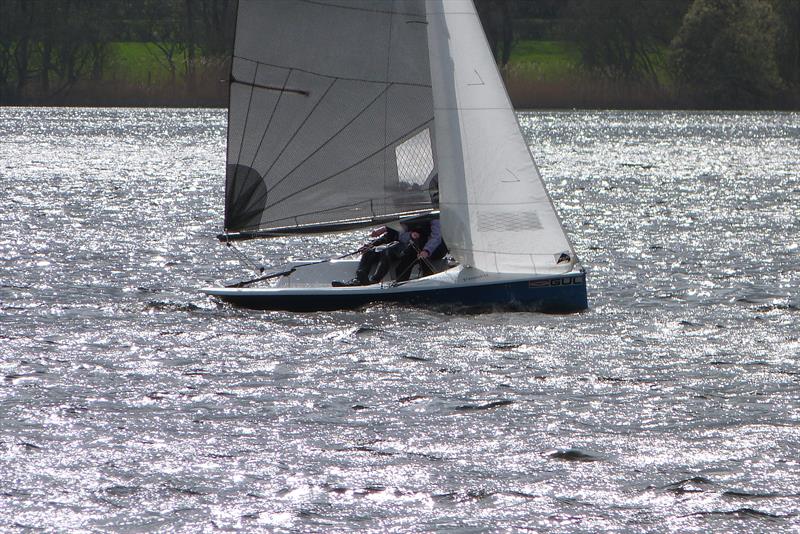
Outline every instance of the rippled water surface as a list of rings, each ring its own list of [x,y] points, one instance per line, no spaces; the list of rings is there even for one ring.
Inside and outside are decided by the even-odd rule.
[[[238,310],[206,298],[196,288],[250,274],[230,251],[214,240],[222,221],[225,113],[217,110],[0,109],[0,530],[167,531],[472,531],[499,529],[547,532],[788,531],[800,528],[800,273],[800,115],[775,113],[527,112],[519,116],[558,209],[589,274],[590,310],[567,317],[515,312],[465,316],[383,304],[354,311],[302,314]],[[365,235],[247,243],[242,251],[268,266],[279,266],[287,252],[296,259],[350,252]]]

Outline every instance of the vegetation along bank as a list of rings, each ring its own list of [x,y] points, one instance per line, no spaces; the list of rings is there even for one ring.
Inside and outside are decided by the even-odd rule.
[[[687,108],[724,109],[800,109],[800,0],[475,0],[487,34],[515,106],[522,108]],[[0,0],[0,105],[195,106],[226,106],[227,82],[235,16],[235,0]]]

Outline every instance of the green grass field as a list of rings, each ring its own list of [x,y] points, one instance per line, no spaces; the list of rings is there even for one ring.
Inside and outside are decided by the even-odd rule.
[[[229,68],[226,57],[197,57],[191,79],[186,78],[186,52],[175,45],[170,62],[158,44],[139,42],[116,42],[109,45],[104,59],[100,82],[90,78],[92,64],[84,65],[78,79],[66,91],[48,92],[36,76],[30,76],[21,94],[13,94],[9,102],[15,104],[79,105],[100,105],[223,106],[227,105]],[[519,40],[514,44],[509,63],[502,73],[513,104],[518,108],[545,109],[573,108],[596,109],[671,109],[696,106],[690,95],[679,94],[667,68],[668,48],[664,47],[652,52],[651,60],[656,79],[615,79],[598,72],[589,72],[582,67],[579,48],[571,42],[544,40]],[[780,109],[798,109],[798,96],[789,95]],[[32,54],[30,66],[33,72],[41,68],[39,55]],[[63,82],[55,83],[60,71],[52,70],[49,79],[51,88]]]
[[[573,43],[561,41],[523,40],[516,42],[504,75],[508,91],[515,106],[532,108],[541,107],[557,108],[566,107],[653,107],[662,102],[670,103],[670,97],[663,86],[644,87],[627,81],[614,81],[596,77],[582,70],[580,63],[580,51]],[[202,58],[198,58],[198,64],[203,65],[196,74],[198,78],[192,87],[185,85],[186,56],[183,50],[175,49],[172,60],[175,79],[173,80],[169,62],[157,44],[136,42],[117,42],[110,45],[102,80],[112,85],[114,97],[136,102],[139,94],[144,100],[178,104],[189,103],[196,105],[225,105],[227,85],[219,82],[227,77],[227,68],[218,63],[210,64]],[[104,90],[93,99],[101,99],[109,90]],[[88,88],[82,88],[84,97],[92,91]]]
[[[557,41],[534,41],[526,40],[517,42],[513,48],[508,67],[516,76],[531,76],[541,79],[553,80],[568,77],[579,67],[579,51],[572,43]],[[169,64],[163,53],[155,44],[136,42],[115,42],[109,46],[109,60],[106,68],[105,79],[135,83],[164,83],[170,80]],[[176,76],[181,77],[185,74],[185,51],[177,50],[172,60],[176,69]]]
[[[580,55],[576,46],[571,43],[560,41],[542,41],[520,40],[513,46],[508,68],[511,74],[517,76],[533,77],[539,79],[554,80],[567,78],[575,72],[579,65]]]
[[[508,74],[512,78],[548,81],[566,80],[582,74],[581,69],[580,52],[577,46],[573,43],[562,41],[543,41],[523,40],[517,42],[513,48],[508,67]],[[669,85],[671,81],[665,60],[667,52],[666,47],[650,56],[659,85]]]
[[[169,64],[163,52],[154,43],[128,42],[114,42],[109,46],[109,60],[104,77],[110,80],[152,84],[165,83],[171,79]],[[185,73],[185,53],[181,50],[177,50],[172,58],[176,69],[176,76],[180,79]]]

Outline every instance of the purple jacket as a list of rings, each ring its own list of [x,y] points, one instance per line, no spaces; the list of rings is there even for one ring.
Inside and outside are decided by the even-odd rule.
[[[442,242],[441,227],[439,219],[433,219],[430,223],[430,234],[423,248],[430,256]],[[400,233],[397,240],[404,244],[408,244],[411,240],[410,231],[405,231]]]

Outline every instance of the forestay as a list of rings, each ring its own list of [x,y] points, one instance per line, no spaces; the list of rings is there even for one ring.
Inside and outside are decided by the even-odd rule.
[[[423,0],[366,1],[360,0],[240,0],[231,75],[225,211],[225,231],[250,236],[272,231],[322,231],[395,219],[400,215],[426,213],[434,209],[428,189],[435,173],[432,140],[433,109]]]
[[[441,196],[441,216],[443,233],[450,250],[462,263],[487,272],[524,273],[566,272],[573,268],[575,256],[525,142],[471,0],[427,0],[428,33],[435,111],[437,158]]]

